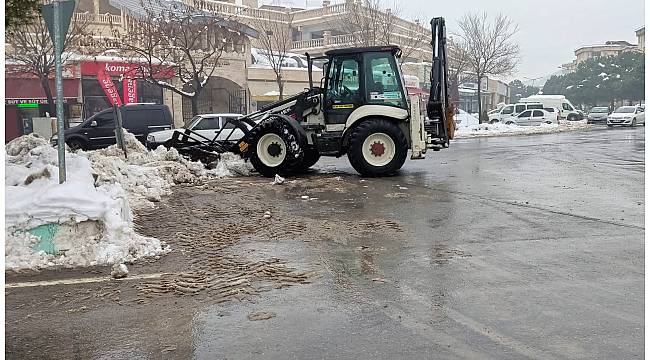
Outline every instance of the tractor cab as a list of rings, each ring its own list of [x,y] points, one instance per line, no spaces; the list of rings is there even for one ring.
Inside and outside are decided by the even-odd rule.
[[[362,47],[331,50],[325,53],[327,60],[325,69],[326,73],[323,92],[323,107],[326,124],[345,124],[352,112],[365,105],[372,105],[387,106],[408,111],[408,104],[397,59],[402,54],[398,46],[376,46],[374,47]]]

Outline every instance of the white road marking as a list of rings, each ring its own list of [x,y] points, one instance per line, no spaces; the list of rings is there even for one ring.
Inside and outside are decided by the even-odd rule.
[[[70,285],[88,283],[94,283],[110,281],[114,280],[119,281],[138,280],[159,278],[166,273],[156,273],[154,274],[146,274],[134,275],[121,279],[114,279],[109,276],[81,278],[65,279],[61,279],[42,281],[21,282],[5,284],[5,288],[16,288],[35,287],[61,285]]]

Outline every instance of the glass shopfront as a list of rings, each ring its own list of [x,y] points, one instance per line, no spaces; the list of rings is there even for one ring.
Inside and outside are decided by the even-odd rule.
[[[97,78],[82,78],[82,85],[83,107],[83,114],[85,119],[111,106],[108,98],[105,94]],[[154,84],[149,83],[143,80],[137,80],[137,103],[146,103],[163,104],[163,92],[162,88]],[[123,82],[113,77],[113,82],[120,97],[124,100]]]

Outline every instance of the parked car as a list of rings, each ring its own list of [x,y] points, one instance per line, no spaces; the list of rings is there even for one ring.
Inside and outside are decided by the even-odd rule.
[[[618,108],[611,113],[607,118],[606,123],[608,127],[612,127],[615,125],[629,126],[632,127],[642,123],[645,127],[645,119],[644,106],[636,105],[634,106],[623,106]]]
[[[605,123],[607,122],[607,118],[610,113],[608,107],[594,107],[589,110],[589,111],[587,115],[587,122],[590,123]]]
[[[574,121],[583,119],[584,115],[575,108],[567,98],[563,95],[533,95],[526,98],[519,99],[521,103],[542,103],[544,107],[554,107],[560,109],[560,115],[562,119],[566,119],[570,121]]]
[[[524,111],[515,117],[506,120],[504,124],[510,125],[515,124],[521,126],[537,126],[543,123],[549,124],[554,123],[557,121],[556,115],[545,110],[541,109],[533,109]]]
[[[501,122],[506,123],[510,119],[515,117],[521,113],[526,110],[533,109],[543,109],[543,104],[539,103],[519,103],[515,104],[510,104],[505,106],[498,112],[493,114],[488,117],[490,123],[494,123]]]
[[[115,131],[115,122],[113,108],[109,108],[98,113],[85,120],[80,124],[65,130],[65,142],[73,150],[78,149],[87,150],[107,147],[116,143]],[[120,107],[122,118],[122,126],[144,144],[149,133],[161,130],[170,129],[173,127],[173,120],[169,109],[166,105],[148,104],[128,104]],[[58,144],[58,136],[54,135],[51,139],[53,145]]]
[[[561,113],[559,109],[554,107],[548,107],[544,108],[544,110],[552,114],[553,118],[557,121],[553,121],[559,124],[560,118],[561,120]]]
[[[460,127],[467,127],[471,125],[478,125],[480,120],[476,117],[461,109],[456,109],[455,116],[454,114],[454,119],[457,128]]]
[[[226,123],[228,119],[243,117],[243,114],[225,113],[223,114],[207,114],[197,115],[186,124],[182,129],[189,129],[211,140],[212,140],[220,129],[225,125],[225,129],[219,135],[218,140],[225,140],[231,132],[231,129],[235,129],[229,139],[233,140],[237,140],[245,135],[240,129],[236,129],[234,125],[230,123]],[[154,149],[161,145],[163,145],[172,138],[174,132],[180,129],[172,129],[150,133],[147,137],[146,146],[151,149]]]

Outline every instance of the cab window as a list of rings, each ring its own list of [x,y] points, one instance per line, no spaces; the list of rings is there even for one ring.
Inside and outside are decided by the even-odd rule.
[[[396,63],[395,58],[391,53],[379,52],[369,53],[365,54],[366,64],[366,95],[369,103],[374,104],[379,104],[396,106],[406,108],[406,101],[403,94],[403,90]]]
[[[358,62],[352,58],[338,58],[331,64],[328,79],[328,83],[327,98],[332,100],[336,103],[352,103],[357,102],[359,95],[359,89],[360,85],[359,78],[359,69]]]
[[[109,113],[100,114],[95,116],[92,120],[97,122],[97,127],[101,127],[108,128],[106,127],[114,128],[115,126],[114,117],[112,112],[107,112]],[[85,126],[87,127],[91,127],[91,125],[92,121]]]
[[[543,117],[544,115],[542,111],[538,110],[534,110],[532,116],[535,117]]]
[[[515,108],[515,113],[520,113],[525,110],[526,110],[526,105],[516,105]]]
[[[574,110],[572,106],[567,103],[563,103],[562,106],[563,110],[572,111]]]
[[[233,129],[236,127],[234,123],[228,121],[232,120],[236,120],[238,118],[229,117],[226,117],[222,118],[222,128],[227,129]]]
[[[512,106],[507,106],[502,110],[502,114],[506,115],[511,114],[513,113],[514,107]]]
[[[219,129],[219,119],[217,118],[203,118],[194,128],[193,130],[206,130]]]

